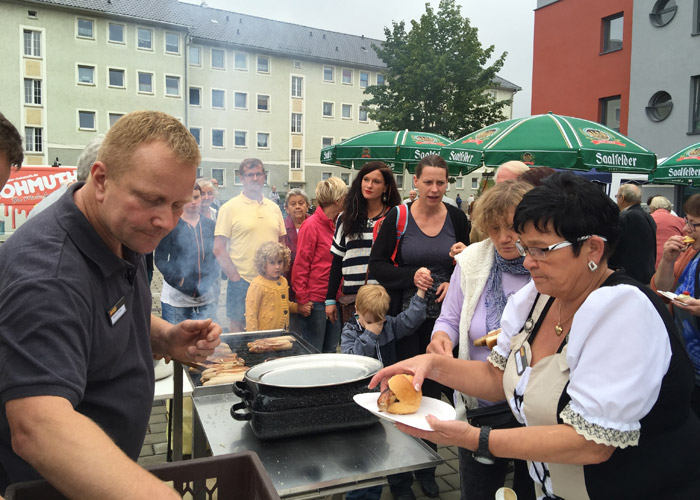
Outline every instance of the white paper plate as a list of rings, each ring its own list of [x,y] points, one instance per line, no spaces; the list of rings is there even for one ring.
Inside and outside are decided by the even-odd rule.
[[[657,293],[671,300],[675,300],[677,297],[677,295],[675,293],[667,291],[657,291]]]
[[[380,394],[379,392],[357,394],[353,398],[356,403],[377,416],[386,420],[399,422],[412,427],[428,431],[432,431],[428,423],[425,419],[427,415],[432,415],[441,420],[454,420],[456,417],[456,411],[452,406],[445,402],[429,397],[423,397],[419,408],[417,412],[413,414],[403,415],[398,415],[385,412],[379,412],[377,406],[377,400]]]

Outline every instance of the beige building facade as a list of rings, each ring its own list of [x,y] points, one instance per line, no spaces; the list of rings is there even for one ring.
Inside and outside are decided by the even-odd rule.
[[[200,176],[218,178],[222,201],[241,191],[237,168],[243,158],[260,157],[268,171],[268,188],[274,184],[282,195],[292,187],[303,187],[312,197],[317,182],[332,174],[350,183],[355,172],[319,163],[320,148],[377,128],[362,105],[365,87],[383,83],[383,64],[372,48],[378,40],[281,22],[170,0],[121,0],[117,2],[82,0],[4,0],[0,5],[0,52],[5,63],[0,78],[3,95],[0,99],[0,109],[25,135],[26,165],[75,164],[84,144],[107,130],[122,114],[141,109],[155,109],[174,115],[186,124],[200,144],[202,155]],[[468,196],[477,183],[469,176],[450,186],[449,196]],[[499,99],[510,99],[519,88],[499,78],[491,92]],[[401,188],[406,192],[412,188],[411,175],[396,175]]]

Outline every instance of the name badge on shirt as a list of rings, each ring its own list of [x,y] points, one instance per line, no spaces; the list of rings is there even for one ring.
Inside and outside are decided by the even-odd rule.
[[[108,317],[112,326],[114,326],[121,317],[125,314],[126,310],[125,297],[121,297],[116,304],[111,307],[107,312]]]
[[[521,347],[515,354],[516,369],[518,375],[522,375],[527,367],[528,365],[528,361],[526,355],[525,348]]]

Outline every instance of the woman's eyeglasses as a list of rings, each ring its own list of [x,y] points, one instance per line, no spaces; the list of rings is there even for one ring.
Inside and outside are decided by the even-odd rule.
[[[684,219],[686,225],[690,226],[694,229],[697,229],[699,226],[700,228],[700,223],[694,223],[690,221],[686,216]]]
[[[564,241],[545,247],[529,247],[525,246],[518,240],[515,244],[516,248],[521,256],[524,257],[528,255],[536,260],[542,260],[546,258],[549,253],[555,250],[571,246],[573,243],[569,241]],[[592,237],[594,235],[584,236],[576,239],[577,242],[582,242]],[[599,236],[603,241],[607,241],[606,238]]]

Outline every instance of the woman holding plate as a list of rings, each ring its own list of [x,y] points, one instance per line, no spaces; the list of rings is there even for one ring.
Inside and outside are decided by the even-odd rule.
[[[538,498],[594,499],[649,498],[679,499],[700,498],[700,422],[689,407],[694,381],[693,368],[672,318],[658,296],[646,287],[606,265],[618,237],[617,220],[620,211],[605,194],[589,182],[570,173],[556,173],[526,194],[514,213],[514,227],[519,235],[518,247],[533,280],[510,299],[501,320],[502,331],[488,361],[467,361],[430,354],[409,359],[380,371],[369,384],[371,388],[395,373],[413,373],[416,387],[428,377],[472,396],[493,401],[505,398],[523,428],[505,429],[475,428],[465,422],[427,418],[434,432],[419,431],[399,425],[402,431],[437,443],[457,445],[473,451],[475,460],[488,464],[496,457],[527,459]]]

